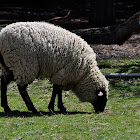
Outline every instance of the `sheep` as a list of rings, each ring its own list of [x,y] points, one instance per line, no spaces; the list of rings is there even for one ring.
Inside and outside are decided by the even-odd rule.
[[[71,89],[82,102],[90,102],[94,106],[95,112],[103,112],[108,98],[108,82],[102,74],[98,68],[96,60],[96,56],[92,48],[80,37],[75,34],[68,31],[62,28],[49,23],[41,22],[18,22],[9,25],[2,29],[0,33],[0,60],[2,72],[1,81],[1,105],[4,109],[5,112],[12,112],[8,105],[6,93],[7,91],[7,86],[11,81],[15,81],[17,83],[18,89],[29,111],[31,111],[34,113],[38,113],[32,102],[27,92],[27,86],[35,80],[35,78],[42,77],[46,77],[50,80],[53,85],[53,90],[51,100],[48,107],[50,112],[54,112],[54,102],[57,93],[58,95],[58,107],[61,112],[66,112],[66,108],[63,106],[62,97],[62,90],[67,91]]]

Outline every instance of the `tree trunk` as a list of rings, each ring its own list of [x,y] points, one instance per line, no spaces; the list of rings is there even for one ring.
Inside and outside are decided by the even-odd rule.
[[[94,28],[82,29],[72,30],[72,32],[73,32],[80,36],[88,42],[88,43],[93,44],[104,44],[108,45],[113,44],[117,44],[121,45],[122,44],[131,36],[133,32],[140,31],[140,12],[137,13],[131,17],[124,23],[119,25],[104,27],[98,28]]]

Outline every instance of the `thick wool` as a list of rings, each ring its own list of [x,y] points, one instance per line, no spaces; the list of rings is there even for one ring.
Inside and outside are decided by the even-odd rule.
[[[81,101],[87,101],[91,102],[95,99],[95,95],[97,90],[104,90],[108,92],[108,82],[97,67],[96,56],[94,52],[90,46],[82,39],[78,36],[60,27],[58,27],[48,23],[38,22],[20,22],[9,25],[1,30],[0,35],[0,53],[2,56],[7,67],[13,72],[14,78],[17,84],[22,85],[29,84],[34,81],[35,78],[41,77],[45,77],[49,78],[52,83],[59,85],[62,89],[67,90],[71,89],[74,91]],[[2,72],[5,72],[4,68],[2,68]]]

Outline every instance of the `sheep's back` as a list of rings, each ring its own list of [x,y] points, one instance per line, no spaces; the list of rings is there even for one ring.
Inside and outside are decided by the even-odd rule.
[[[76,35],[60,27],[55,26],[51,24],[39,22],[19,22],[21,23],[16,23],[9,25],[1,31],[0,36],[1,40],[1,44],[0,49],[1,49],[1,53],[7,66],[14,72],[15,78],[18,82],[28,83],[33,81],[35,77],[42,76],[49,77],[53,83],[61,85],[65,85],[80,79],[87,70],[90,63],[95,63],[95,55],[93,51],[87,43],[82,39]]]

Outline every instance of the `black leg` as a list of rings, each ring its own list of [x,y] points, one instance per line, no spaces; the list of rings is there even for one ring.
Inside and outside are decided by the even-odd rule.
[[[28,109],[29,110],[33,112],[33,113],[37,113],[37,111],[34,106],[28,94],[26,88],[27,90],[27,85],[21,86],[22,85],[18,85],[18,89],[26,105]]]
[[[53,114],[55,114],[54,111],[54,105],[57,92],[56,85],[53,85],[53,88],[51,100],[48,106],[49,111]]]
[[[63,104],[62,99],[62,90],[61,89],[57,90],[59,91],[58,94],[58,107],[60,110],[60,112],[64,114],[67,113],[66,110],[66,109]]]
[[[1,78],[1,106],[5,109],[3,110],[7,113],[11,112],[11,111],[8,105],[7,97],[6,92],[7,94],[7,86],[9,82],[10,84],[10,80],[7,80],[7,76],[2,75]]]
[[[63,105],[62,98],[62,91],[58,86],[54,84],[53,86],[53,90],[51,100],[48,107],[49,111],[54,114],[54,105],[56,96],[58,93],[58,107],[62,113],[66,113],[66,109]]]
[[[9,69],[4,62],[4,60],[1,54],[0,55],[0,61],[2,68],[1,83],[1,106],[5,109],[3,110],[7,113],[11,112],[11,111],[8,105],[7,96],[7,87],[10,82],[14,80],[13,72],[10,70]]]

